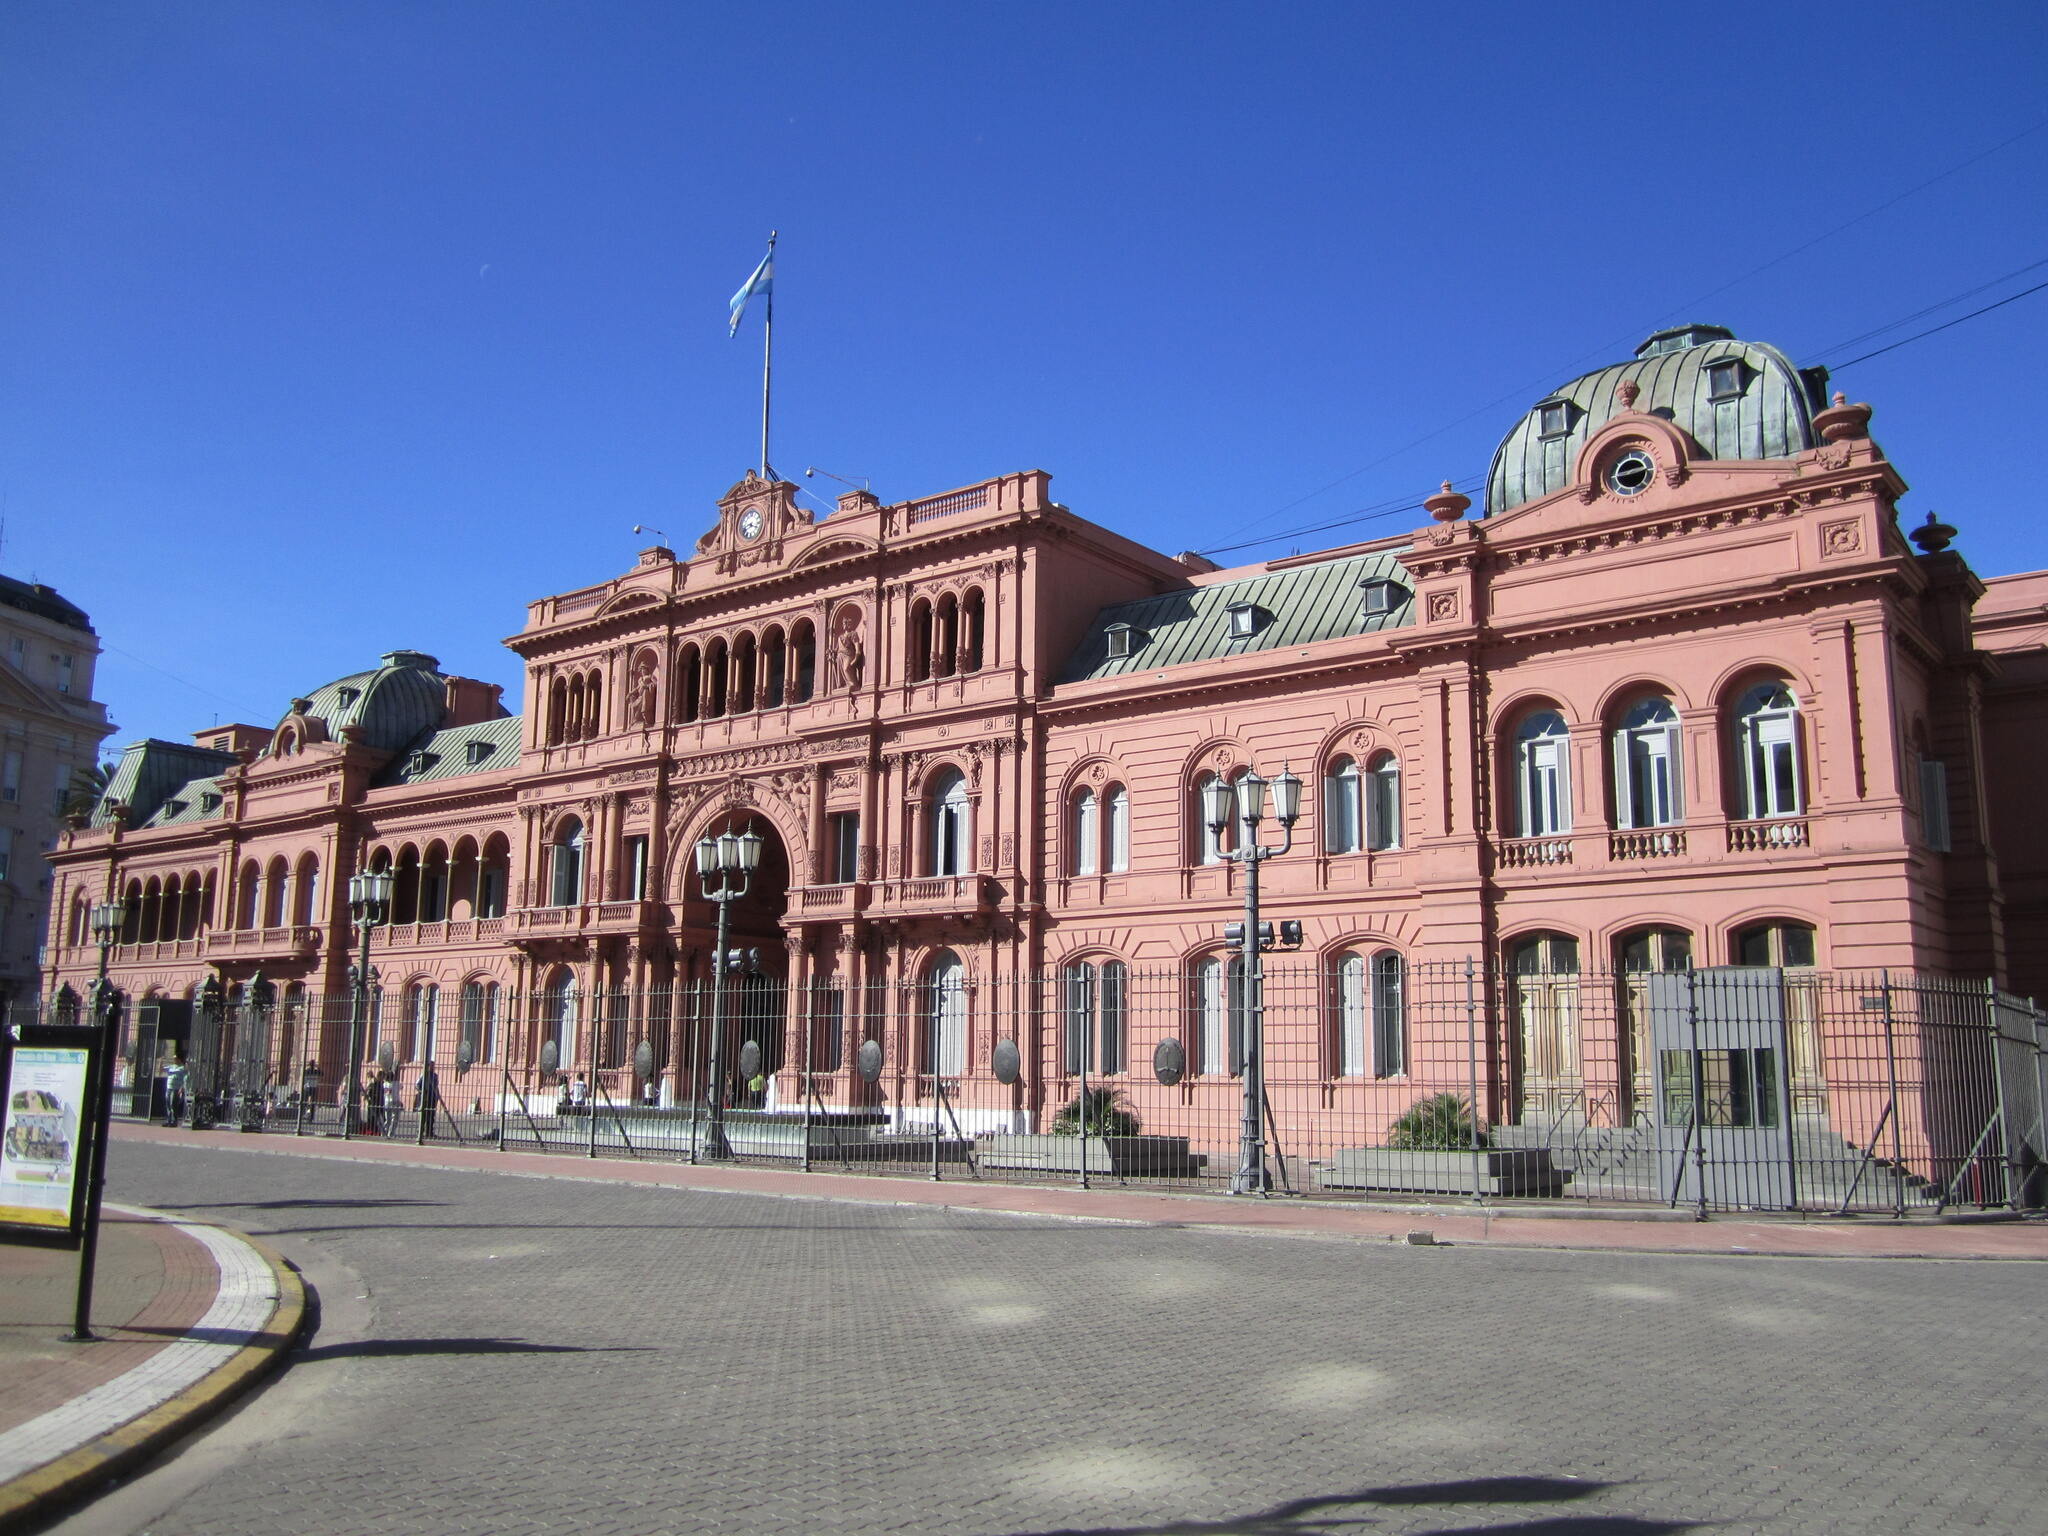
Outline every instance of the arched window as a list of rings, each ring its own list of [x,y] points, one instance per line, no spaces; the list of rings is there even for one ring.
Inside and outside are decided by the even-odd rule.
[[[1063,1069],[1068,1074],[1120,1075],[1126,1071],[1125,1049],[1128,973],[1123,961],[1109,960],[1101,963],[1077,962],[1065,967],[1062,979],[1064,1027],[1063,1038]]]
[[[1672,826],[1684,818],[1679,772],[1679,721],[1669,698],[1655,694],[1638,701],[1625,712],[1613,739],[1615,805],[1618,826],[1626,830]]]
[[[1735,937],[1735,963],[1746,966],[1765,966],[1785,968],[1809,968],[1815,965],[1815,929],[1805,923],[1775,921],[1742,929]]]
[[[698,720],[701,701],[703,663],[701,653],[693,642],[683,645],[678,656],[671,705],[672,716],[678,723],[690,723]]]
[[[434,1057],[438,1011],[438,987],[431,983],[415,983],[406,990],[400,1048],[401,1060],[431,1061]]]
[[[1373,757],[1367,766],[1364,786],[1366,847],[1374,852],[1402,847],[1402,810],[1399,761],[1392,752],[1381,752]]]
[[[760,708],[778,708],[786,703],[786,683],[787,643],[783,630],[778,626],[771,626],[763,635],[760,648],[760,664],[762,677]]]
[[[1740,698],[1735,711],[1740,767],[1738,780],[1742,796],[1741,815],[1752,820],[1798,816],[1804,811],[1798,747],[1798,704],[1789,687],[1781,681],[1770,681],[1753,686]]]
[[[259,922],[260,877],[259,866],[253,860],[244,862],[241,872],[240,889],[238,893],[236,928],[243,930],[255,929]],[[136,916],[139,921],[139,903],[140,891],[137,887]]]
[[[601,734],[604,728],[603,707],[603,685],[601,672],[593,671],[588,676],[585,693],[583,737],[594,738]]]
[[[1130,800],[1126,787],[1120,784],[1112,784],[1106,792],[1108,811],[1108,866],[1111,873],[1125,873],[1130,867]]]
[[[1336,1070],[1339,1076],[1390,1078],[1407,1072],[1407,1022],[1405,1002],[1405,962],[1400,954],[1384,949],[1368,957],[1352,951],[1339,957],[1334,978],[1337,1011]]]
[[[1515,743],[1516,767],[1515,779],[1518,835],[1524,837],[1554,836],[1571,830],[1571,819],[1568,732],[1563,718],[1556,711],[1544,710],[1530,714],[1517,729]]]
[[[1098,872],[1099,825],[1096,795],[1091,788],[1084,787],[1076,793],[1070,806],[1069,827],[1069,871],[1075,875],[1092,875]]]
[[[906,658],[906,674],[910,682],[919,682],[929,678],[934,632],[933,615],[930,601],[920,598],[912,606],[908,638],[908,652]]]
[[[556,677],[549,688],[545,740],[548,745],[559,745],[565,740],[568,724],[568,685],[565,679]]]
[[[585,726],[585,683],[582,675],[578,674],[569,679],[566,718],[566,738],[570,741],[580,740],[587,733]]]
[[[309,852],[300,857],[294,881],[292,922],[299,925],[310,925],[322,921],[319,906],[319,864],[317,855]]]
[[[1230,816],[1220,832],[1210,827],[1207,819],[1206,788],[1220,777],[1214,773],[1202,773],[1195,781],[1190,803],[1194,832],[1193,842],[1199,864],[1215,864],[1225,862],[1225,854],[1235,847],[1235,830],[1238,826],[1234,802]],[[1230,776],[1232,782],[1242,774],[1240,770]]]
[[[807,620],[792,625],[789,644],[790,654],[789,668],[791,677],[790,702],[795,703],[809,702],[813,695],[815,680],[816,647],[814,626]]]
[[[543,991],[543,1040],[553,1040],[558,1049],[560,1069],[565,1075],[570,1072],[575,1058],[580,1017],[580,999],[573,973],[567,966],[560,966],[553,972]]]
[[[1379,951],[1372,956],[1371,967],[1374,1056],[1373,1068],[1375,1075],[1382,1078],[1403,1075],[1407,1070],[1407,1032],[1405,998],[1405,963],[1402,956],[1392,951]]]
[[[972,814],[966,781],[958,770],[947,768],[933,777],[927,800],[930,823],[930,873],[935,876],[967,875],[973,868],[973,839]]]
[[[732,668],[733,672],[732,709],[734,713],[748,713],[756,708],[757,650],[755,638],[751,633],[743,633],[734,641]]]
[[[475,913],[478,918],[501,918],[505,915],[509,885],[509,841],[501,834],[492,834],[486,841],[480,857]]]
[[[392,890],[390,920],[392,924],[402,926],[418,922],[420,869],[418,849],[408,843],[400,851]]]
[[[427,849],[420,868],[418,904],[418,921],[423,922],[440,922],[446,918],[449,885],[447,852],[444,844],[437,840]]]
[[[1617,1117],[1618,1123],[1629,1123],[1649,1109],[1654,1086],[1648,986],[1644,978],[1651,973],[1690,970],[1692,963],[1692,937],[1686,930],[1665,927],[1646,927],[1621,934],[1614,943],[1615,966],[1621,974],[1620,995],[1625,1019],[1618,1041],[1630,1052],[1627,1062],[1620,1064],[1617,1077],[1630,1090],[1626,1115]]]
[[[729,659],[727,645],[722,638],[711,642],[706,649],[704,663],[705,694],[703,712],[706,718],[718,718],[727,713]]]
[[[497,1024],[498,984],[494,982],[473,979],[464,984],[461,995],[461,1041],[471,1061],[479,1064],[495,1060]]]
[[[138,925],[138,938],[141,943],[154,942],[159,936],[162,899],[161,881],[156,877],[151,877],[144,886],[140,921]]]
[[[934,635],[933,674],[938,677],[953,676],[957,669],[959,624],[958,602],[954,595],[949,593],[941,597],[934,611],[933,625]]]
[[[1197,1073],[1212,1076],[1240,1076],[1243,1067],[1244,1009],[1243,962],[1240,956],[1209,956],[1196,967],[1194,1001],[1196,1022],[1193,1057]]]
[[[1332,761],[1325,775],[1322,803],[1325,852],[1347,854],[1359,851],[1362,845],[1362,776],[1356,763],[1350,757],[1338,757]]]
[[[571,816],[564,820],[557,829],[550,851],[550,905],[561,907],[576,905],[581,901],[583,892],[584,832],[580,820]]]
[[[983,669],[985,653],[985,598],[980,588],[972,588],[963,598],[960,608],[960,653],[959,670],[965,673],[973,673]]]
[[[922,1050],[924,1073],[955,1079],[965,1074],[967,1062],[968,1000],[964,966],[956,954],[947,949],[935,957],[927,974],[925,1008],[925,1037]]]

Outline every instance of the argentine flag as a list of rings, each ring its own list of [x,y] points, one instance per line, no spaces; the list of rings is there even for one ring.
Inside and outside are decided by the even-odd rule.
[[[773,242],[772,237],[768,252],[752,274],[731,299],[729,336],[735,336],[749,300],[757,294],[772,301],[773,265]]]

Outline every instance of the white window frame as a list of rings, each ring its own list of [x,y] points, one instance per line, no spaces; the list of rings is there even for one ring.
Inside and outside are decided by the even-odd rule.
[[[1528,715],[1518,728],[1515,746],[1518,835],[1522,837],[1560,836],[1572,830],[1569,748],[1569,729],[1559,712],[1544,709]],[[1545,723],[1555,722],[1555,730]]]
[[[1325,776],[1322,807],[1324,827],[1324,851],[1333,854],[1349,854],[1363,851],[1363,781],[1359,764],[1351,757],[1340,757],[1333,762]]]
[[[1108,868],[1111,873],[1126,873],[1130,866],[1130,798],[1128,788],[1120,783],[1108,789]]]
[[[1408,1069],[1408,1055],[1405,960],[1397,951],[1383,950],[1371,956],[1371,980],[1374,1076],[1382,1079],[1405,1076]]]
[[[1672,826],[1682,822],[1684,815],[1681,773],[1680,726],[1675,709],[1664,695],[1654,695],[1638,701],[1628,712],[1613,738],[1616,814],[1619,828],[1632,830]]]
[[[567,837],[560,837],[551,845],[550,864],[550,905],[557,908],[581,904],[585,883],[584,855],[586,846],[585,831],[579,820]]]
[[[1403,844],[1402,827],[1401,772],[1398,758],[1391,752],[1380,752],[1367,763],[1362,788],[1364,811],[1365,846],[1370,851],[1386,851],[1400,848]]]
[[[966,1072],[969,1009],[965,966],[957,955],[946,950],[935,959],[927,978],[928,993],[927,1008],[928,1049],[934,1058],[928,1065],[939,1078],[961,1078]]]
[[[930,845],[930,868],[932,876],[959,876],[971,873],[973,866],[972,809],[964,776],[956,769],[947,769],[935,783],[928,803],[931,820]]]
[[[1805,814],[1804,790],[1799,751],[1799,711],[1796,697],[1785,683],[1766,683],[1750,689],[1738,706],[1737,719],[1744,820],[1790,819]],[[1771,702],[1781,696],[1784,703]]]
[[[1367,1076],[1367,1047],[1369,1012],[1368,973],[1366,958],[1357,952],[1347,952],[1339,958],[1336,980],[1338,1016],[1336,1076],[1357,1078]]]
[[[1070,841],[1069,860],[1070,872],[1077,876],[1091,876],[1099,872],[1099,825],[1097,796],[1092,788],[1083,787],[1074,796],[1070,804]]]

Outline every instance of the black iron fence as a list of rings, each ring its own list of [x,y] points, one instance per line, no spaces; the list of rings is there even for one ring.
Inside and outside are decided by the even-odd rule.
[[[1098,961],[1047,975],[976,981],[955,970],[915,983],[787,985],[763,975],[628,993],[410,988],[405,994],[127,1003],[121,1109],[200,1126],[871,1172],[1224,1188],[1244,1174],[1250,1125],[1268,1181],[1278,1191],[1426,1198],[1565,1198],[1733,1209],[1884,1212],[2034,1205],[2048,1198],[2048,1023],[2034,1005],[1978,983],[1909,972],[1853,974],[1735,968],[1666,972],[1504,972],[1477,964],[1407,966],[1393,955],[1347,957],[1331,968],[1276,955],[1250,985],[1232,961],[1156,973]],[[1246,1095],[1247,1054],[1263,1039],[1261,1093]]]

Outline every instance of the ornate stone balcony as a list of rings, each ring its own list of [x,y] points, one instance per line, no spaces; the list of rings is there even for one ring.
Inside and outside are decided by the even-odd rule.
[[[872,907],[877,916],[900,918],[925,917],[960,918],[982,916],[994,908],[996,896],[993,882],[979,874],[892,880],[874,883]]]
[[[206,958],[217,960],[305,959],[316,952],[320,944],[321,930],[314,925],[296,924],[255,929],[237,930],[217,930],[207,935],[205,941]]]
[[[1610,832],[1608,840],[1608,857],[1610,862],[1628,862],[1683,857],[1687,851],[1687,835],[1683,829],[1674,827]]]
[[[401,949],[473,944],[503,937],[505,925],[504,918],[451,920],[388,926],[378,929],[372,944],[385,949]]]
[[[1506,840],[1497,845],[1500,867],[1510,869],[1539,869],[1573,865],[1573,839],[1568,835],[1547,836]]]
[[[501,929],[510,940],[561,939],[589,936],[634,934],[663,924],[663,904],[645,900],[623,900],[515,909],[501,924]]]
[[[791,892],[796,915],[805,918],[852,916],[864,910],[869,904],[871,889],[868,883],[857,882],[807,887]]]
[[[1730,853],[1766,853],[1807,848],[1811,846],[1809,822],[1803,817],[1752,821],[1732,822],[1727,826],[1727,846]]]

